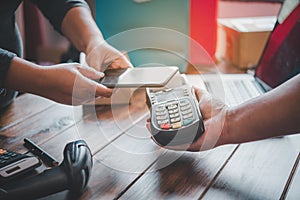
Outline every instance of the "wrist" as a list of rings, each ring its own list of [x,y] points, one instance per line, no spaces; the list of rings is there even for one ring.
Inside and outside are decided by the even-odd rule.
[[[37,65],[33,70],[33,81],[32,79],[33,88],[31,88],[31,92],[38,95],[41,95],[42,92],[46,90],[47,90],[47,86],[50,83],[47,77],[47,71],[48,67],[47,66],[43,66]]]
[[[62,22],[62,24],[61,28],[63,33],[79,51],[86,53],[88,52],[90,48],[93,48],[93,42],[97,41],[98,40],[104,40],[102,34],[94,20],[89,9],[88,9],[84,7],[78,6],[70,9],[65,16]]]
[[[234,110],[230,108],[226,108],[224,112],[225,112],[224,117],[224,121],[223,128],[221,134],[221,141],[219,145],[232,144],[234,143],[232,139],[232,135],[233,131],[232,124],[234,124],[234,118],[235,112]]]
[[[23,59],[16,57],[12,59],[12,61],[6,77],[5,79],[4,86],[7,88],[25,92],[35,93],[36,88],[39,86],[43,78],[41,74],[42,67],[33,63],[27,61]]]
[[[95,48],[98,48],[102,46],[106,46],[107,44],[105,40],[101,37],[92,37],[94,38],[90,39],[86,46],[86,47],[84,51],[85,54],[87,55],[91,53]]]

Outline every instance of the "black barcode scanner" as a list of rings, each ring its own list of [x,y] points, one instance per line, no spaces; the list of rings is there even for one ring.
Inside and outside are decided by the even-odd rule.
[[[90,150],[85,141],[81,140],[71,142],[66,145],[64,151],[64,159],[62,163],[57,167],[46,170],[38,175],[8,184],[0,188],[0,199],[31,199],[38,198],[42,197],[65,190],[70,190],[71,195],[78,196],[83,192],[87,185],[91,172],[93,163],[92,162],[92,155]]]

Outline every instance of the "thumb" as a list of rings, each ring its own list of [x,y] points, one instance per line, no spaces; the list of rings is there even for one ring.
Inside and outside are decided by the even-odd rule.
[[[93,68],[84,66],[84,67],[78,69],[81,74],[86,77],[90,79],[94,79],[97,80],[103,77],[104,77],[104,73],[96,70]]]

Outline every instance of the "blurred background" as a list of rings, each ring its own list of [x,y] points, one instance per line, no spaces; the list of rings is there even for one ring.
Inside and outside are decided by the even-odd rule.
[[[237,61],[233,58],[237,51],[232,45],[232,40],[242,43],[240,36],[243,32],[262,32],[262,30],[251,29],[251,31],[238,29],[236,24],[231,23],[233,19],[244,18],[249,24],[249,18],[276,16],[280,8],[282,0],[174,0],[124,0],[120,1],[116,0],[87,0],[90,6],[94,17],[103,34],[106,39],[124,31],[136,28],[147,27],[158,27],[172,29],[190,37],[195,41],[203,46],[206,51],[216,63],[224,61],[233,65],[238,69],[245,69],[255,66],[255,61]],[[65,38],[53,30],[50,24],[34,6],[27,0],[25,0],[19,8],[17,14],[17,18],[24,44],[24,57],[29,60],[47,65],[53,63],[78,61],[79,52],[76,51]],[[214,64],[210,60],[203,58],[190,43],[185,40],[174,41],[173,47],[165,47],[177,54],[155,49],[143,49],[127,53],[135,66],[143,66],[144,63],[160,63],[166,65],[175,65],[180,67],[181,72],[186,72],[189,65],[198,65],[209,66]],[[263,32],[267,32],[271,30],[272,26],[263,30]],[[263,40],[267,35],[255,37]],[[270,20],[263,23],[271,23],[274,21]],[[149,35],[149,37],[159,37],[156,35]],[[246,37],[253,37],[253,36],[248,33]],[[118,49],[118,44],[114,44]]]

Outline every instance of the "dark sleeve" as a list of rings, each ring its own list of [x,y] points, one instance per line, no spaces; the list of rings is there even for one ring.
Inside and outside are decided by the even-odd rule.
[[[4,81],[5,78],[11,62],[12,60],[12,59],[17,55],[11,52],[3,49],[1,47],[0,50],[0,92],[2,87],[3,87]]]
[[[50,22],[53,25],[54,29],[61,33],[61,26],[63,19],[68,11],[72,8],[75,7],[81,6],[85,7],[89,9],[89,7],[86,1],[82,0],[31,0],[31,2],[38,6],[38,7],[42,12],[44,15]]]

